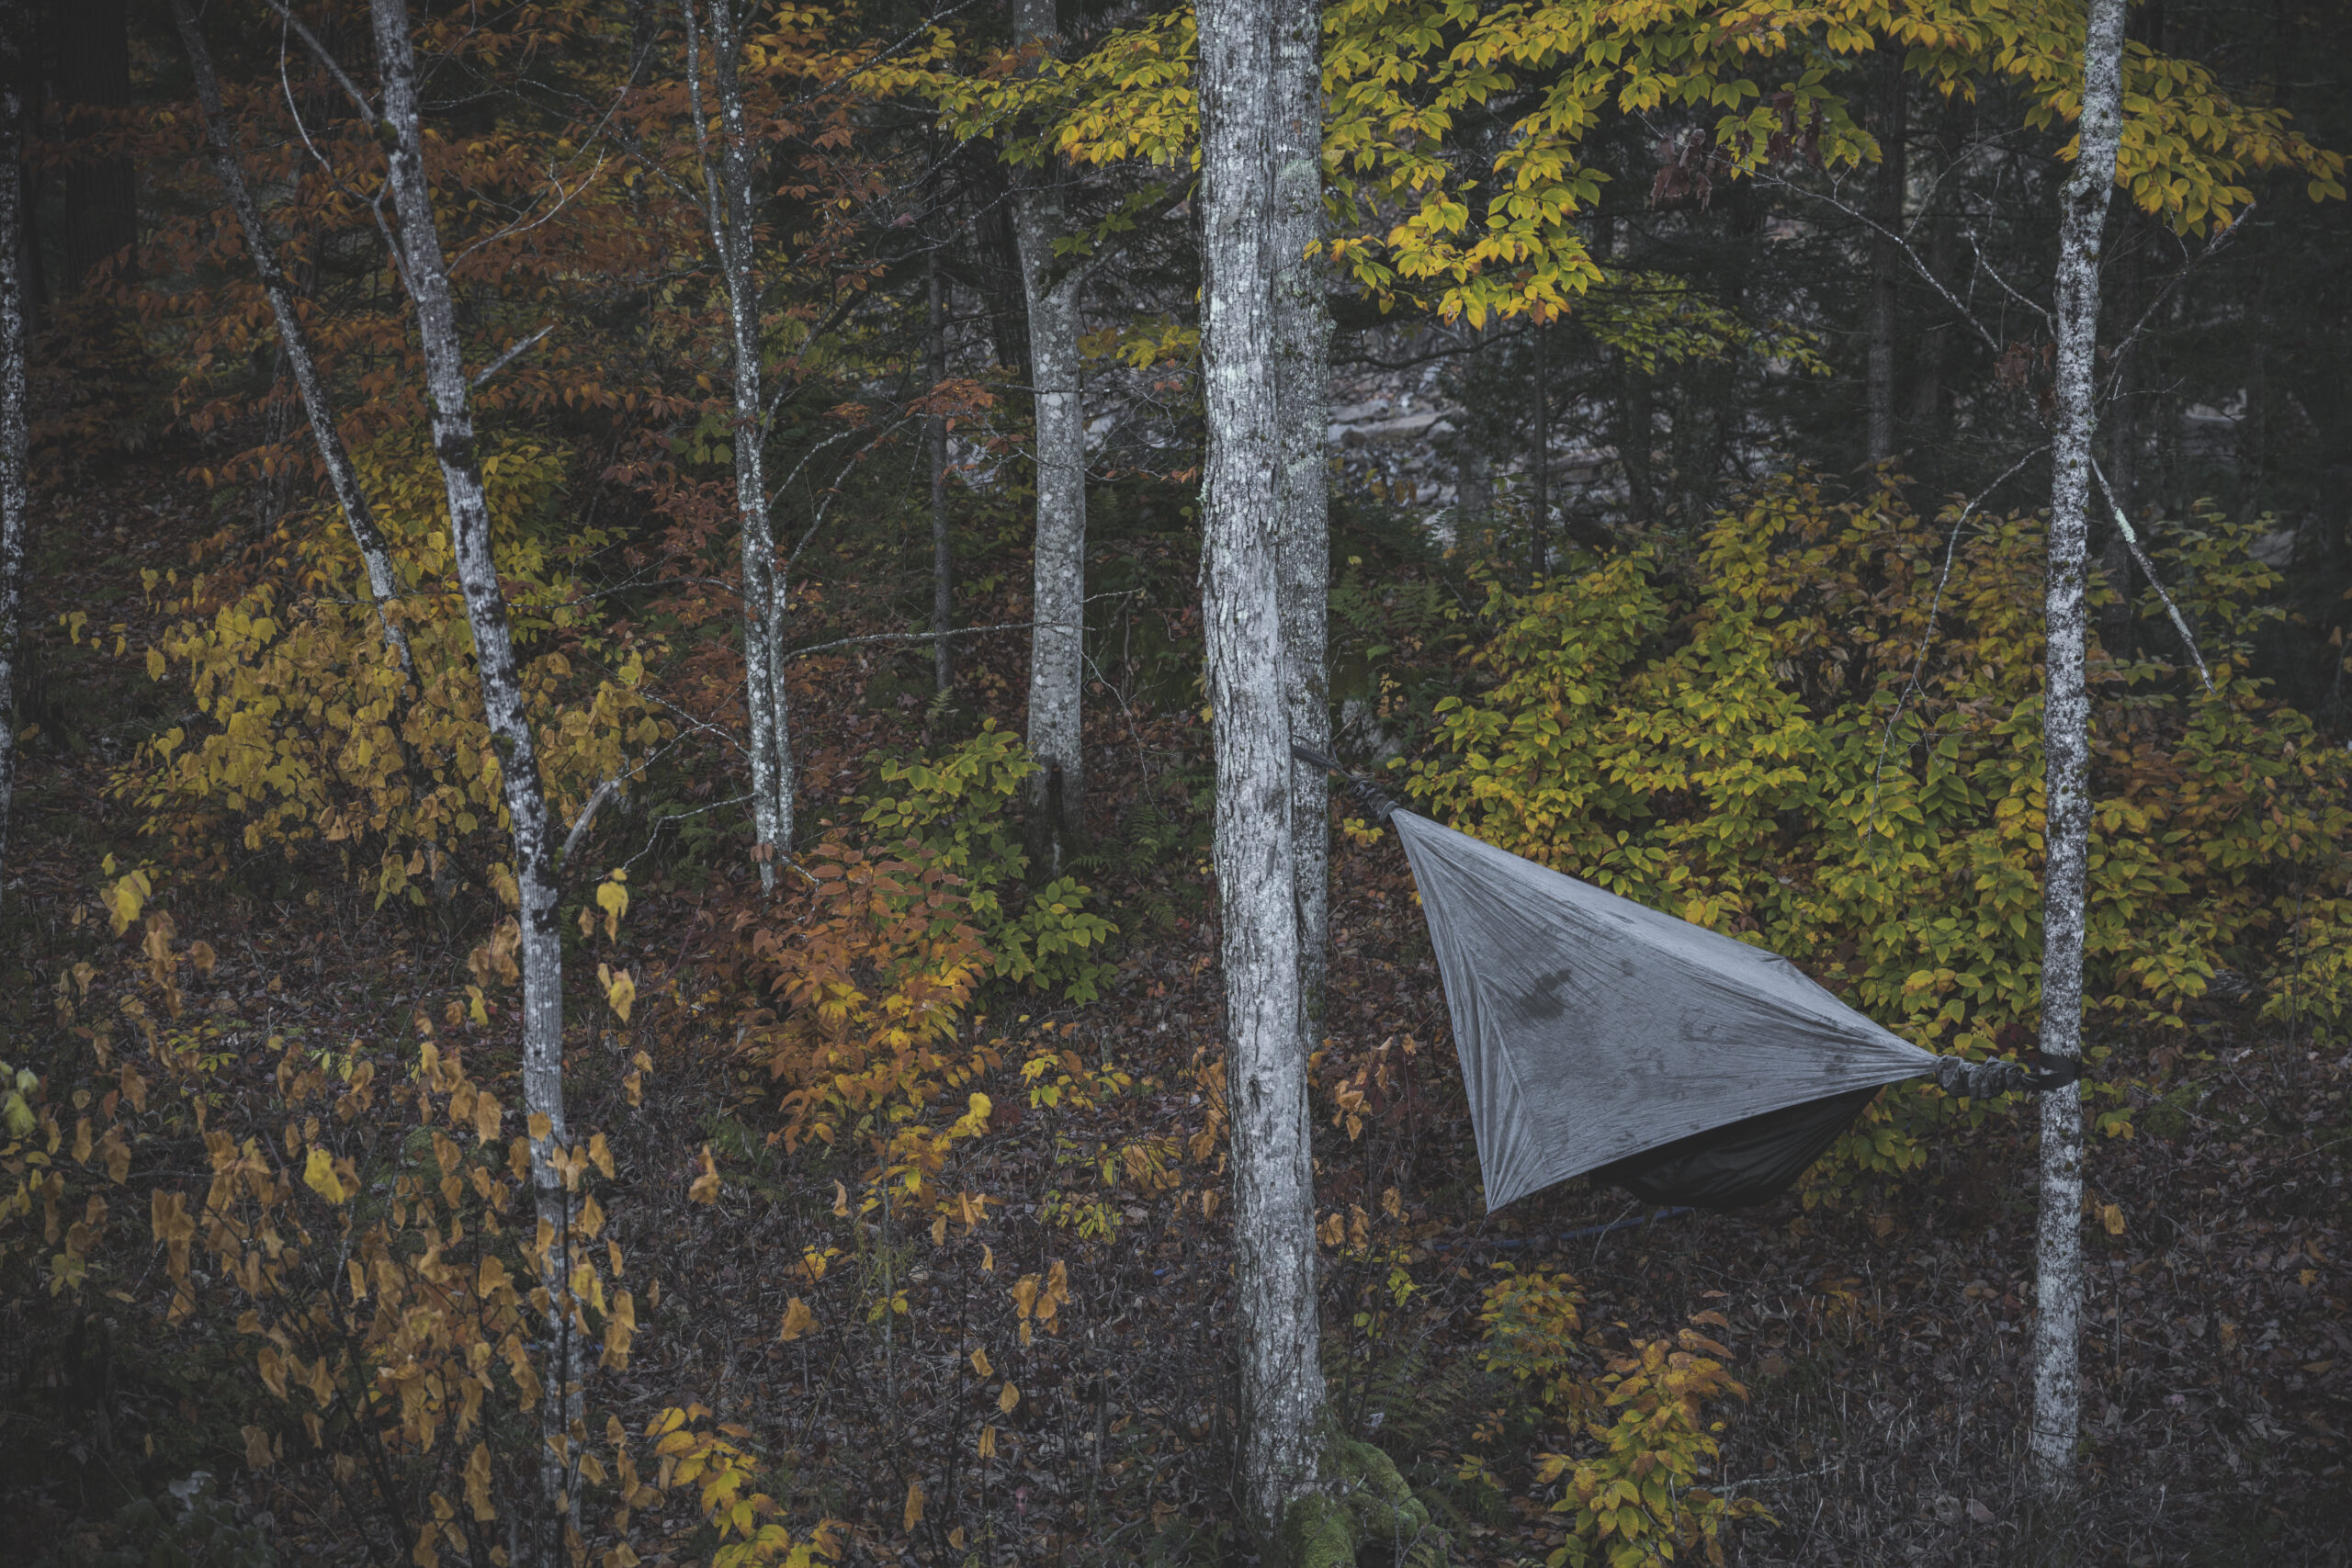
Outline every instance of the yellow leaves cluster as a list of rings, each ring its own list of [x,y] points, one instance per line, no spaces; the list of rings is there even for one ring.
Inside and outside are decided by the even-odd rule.
[[[989,955],[969,924],[953,876],[936,858],[910,849],[905,858],[875,857],[835,840],[810,852],[807,914],[782,937],[765,927],[752,933],[753,953],[776,967],[773,988],[785,1001],[786,1017],[746,1032],[744,1050],[788,1089],[783,1098],[787,1147],[810,1135],[832,1143],[842,1124],[879,1113],[886,1127],[921,1114],[929,1101],[996,1064],[992,1051],[951,1055],[949,1049]],[[968,1114],[948,1138],[975,1135]],[[876,1141],[888,1150],[896,1134],[876,1130]],[[908,1164],[910,1151],[901,1150],[891,1164]]]
[[[1439,713],[1443,757],[1415,770],[1408,786],[1442,818],[1507,849],[1790,957],[1855,1006],[1934,1049],[1982,1055],[2037,1016],[2043,809],[2039,734],[2041,536],[2032,517],[1980,519],[1960,546],[1932,632],[1928,621],[1952,518],[1920,519],[1891,486],[1837,502],[1801,475],[1771,483],[1718,519],[1670,589],[1646,558],[1630,554],[1491,601],[1490,689]],[[2122,666],[2094,651],[2091,671],[2098,714],[2086,957],[2091,1004],[2108,1017],[2176,1028],[2228,955],[2264,931],[2301,926],[2299,1006],[2352,1016],[2352,899],[2310,900],[2304,889],[2352,883],[2352,756],[2308,742],[2312,724],[2238,675],[2236,643],[2213,660],[2227,700],[2180,699],[2162,665]],[[2172,581],[2189,583],[2210,640],[2251,637],[2269,578],[2245,550],[2252,527],[2214,514],[2166,525]],[[1921,1119],[1964,1114],[1939,1094],[1912,1091],[1881,1100],[1828,1168],[1897,1170],[1917,1163]],[[2113,1097],[2100,1111],[2110,1134],[2128,1127]]]
[[[405,449],[397,442],[360,455],[363,477],[385,522],[405,593],[391,605],[415,661],[411,682],[386,644],[348,533],[306,513],[289,519],[258,576],[151,582],[159,611],[178,616],[148,657],[151,677],[186,681],[205,723],[166,731],[118,775],[115,787],[147,811],[145,829],[187,852],[218,858],[231,844],[288,851],[313,842],[342,846],[379,896],[424,902],[424,883],[451,891],[457,857],[504,821],[498,756],[482,720],[469,628],[453,577],[436,467],[421,444]],[[591,682],[574,671],[575,652],[606,653],[585,617],[580,583],[514,521],[543,502],[563,476],[556,456],[526,444],[494,453],[484,463],[543,781],[560,819],[570,817],[599,782],[628,773],[670,731],[637,688],[644,674],[639,650],[608,650],[617,677]]]
[[[1717,1538],[1726,1522],[1767,1515],[1754,1499],[1726,1500],[1703,1488],[1703,1470],[1719,1456],[1720,1422],[1707,1422],[1704,1407],[1727,1396],[1746,1398],[1745,1390],[1722,1368],[1728,1350],[1694,1328],[1684,1328],[1674,1341],[1640,1341],[1630,1355],[1613,1358],[1593,1388],[1602,1410],[1617,1412],[1612,1422],[1588,1421],[1585,1430],[1600,1448],[1585,1458],[1546,1453],[1539,1458],[1538,1479],[1547,1483],[1567,1479],[1552,1512],[1567,1516],[1569,1533],[1555,1561],[1579,1565],[1597,1562],[1630,1568],[1703,1550],[1711,1562],[1722,1560]],[[1691,1320],[1723,1325],[1722,1314],[1706,1311]]]
[[[1338,221],[1327,253],[1384,305],[1409,297],[1478,326],[1490,315],[1556,317],[1602,278],[1575,221],[1597,202],[1605,175],[1583,163],[1583,145],[1608,116],[1678,108],[1713,116],[1704,136],[1711,165],[1736,176],[1792,154],[1848,166],[1879,157],[1881,149],[1851,115],[1838,65],[1889,47],[1903,50],[1907,69],[1946,93],[1971,96],[2004,79],[2023,86],[2036,124],[2078,118],[2082,17],[2070,0],[1548,0],[1494,6],[1471,0],[1340,0],[1324,8],[1325,164]],[[1191,7],[1176,7],[1111,33],[1076,61],[996,53],[967,76],[937,68],[898,72],[889,86],[930,98],[959,138],[1011,136],[1015,160],[1158,165],[1188,172],[1197,164],[1196,26]],[[2228,98],[2204,68],[2133,45],[2127,59],[2126,120],[2117,180],[2142,208],[2188,233],[2224,225],[2249,198],[2245,172],[2280,166],[2304,170],[2312,199],[2343,197],[2343,160],[2292,130],[2284,112]],[[1502,102],[1519,108],[1486,168],[1459,158],[1457,127]]]
[[[831,1560],[839,1554],[831,1526],[826,1523],[797,1542],[775,1518],[781,1508],[770,1495],[751,1489],[764,1466],[739,1444],[750,1436],[748,1429],[730,1421],[706,1427],[711,1411],[697,1403],[662,1411],[645,1427],[661,1464],[653,1486],[637,1488],[630,1500],[639,1506],[649,1505],[673,1486],[696,1486],[699,1506],[721,1543],[712,1558],[713,1568],[751,1568],[756,1564],[774,1564],[783,1568],[806,1568],[819,1559]],[[910,1494],[909,1509],[920,1516],[920,1490]]]
[[[1058,1308],[1070,1299],[1066,1262],[1057,1258],[1043,1278],[1035,1274],[1023,1274],[1009,1292],[1015,1305],[1021,1343],[1025,1346],[1033,1341],[1033,1325],[1045,1325],[1050,1333],[1059,1333],[1059,1324],[1056,1321]]]

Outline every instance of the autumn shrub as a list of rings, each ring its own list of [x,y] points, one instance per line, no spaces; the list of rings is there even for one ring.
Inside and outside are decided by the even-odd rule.
[[[1719,1312],[1702,1312],[1672,1340],[1637,1340],[1623,1355],[1600,1352],[1600,1335],[1585,1333],[1575,1280],[1561,1271],[1498,1267],[1498,1277],[1483,1293],[1479,1360],[1488,1372],[1507,1377],[1521,1390],[1520,1409],[1499,1408],[1479,1423],[1461,1473],[1500,1490],[1505,1482],[1491,1471],[1507,1428],[1517,1423],[1570,1433],[1570,1451],[1537,1453],[1533,1479],[1539,1484],[1563,1483],[1550,1511],[1564,1517],[1568,1532],[1547,1563],[1628,1568],[1690,1560],[1694,1551],[1721,1564],[1720,1535],[1725,1525],[1763,1513],[1756,1502],[1723,1499],[1704,1485],[1718,1453],[1723,1423],[1707,1418],[1708,1405],[1746,1393],[1722,1365],[1731,1353],[1699,1329],[1725,1325]]]
[[[447,886],[459,863],[494,889],[508,886],[499,753],[483,717],[469,623],[458,597],[440,477],[423,448],[390,438],[357,457],[406,592],[388,610],[405,634],[415,669],[409,679],[386,644],[356,545],[331,512],[300,508],[272,532],[256,565],[238,561],[184,581],[174,571],[144,573],[150,598],[170,626],[145,656],[151,678],[184,682],[203,722],[165,728],[117,776],[116,790],[145,812],[141,827],[184,865],[226,866],[234,849],[294,855],[309,846],[328,845],[384,899],[424,903],[427,880]],[[495,539],[544,783],[558,820],[569,820],[605,779],[631,777],[673,729],[643,695],[645,649],[603,631],[580,569],[607,538],[591,528],[552,543],[533,523],[558,492],[564,465],[554,452],[517,440],[483,457]]]
[[[639,1295],[658,1305],[659,1284],[630,1269],[600,1200],[616,1167],[603,1132],[554,1152],[566,1195],[560,1227],[534,1216],[530,1143],[546,1126],[514,1111],[460,1039],[467,1010],[453,1001],[445,1039],[419,1010],[409,1039],[389,1045],[249,1021],[209,943],[182,941],[147,872],[129,871],[103,887],[105,918],[129,951],[61,974],[51,998],[59,1044],[48,1073],[13,1072],[1,1102],[0,1271],[16,1290],[115,1303],[143,1324],[162,1352],[221,1365],[240,1396],[216,1414],[257,1490],[290,1482],[361,1535],[426,1568],[451,1551],[470,1563],[498,1561],[544,1512],[543,1406],[559,1401],[565,1489],[588,1509],[579,1527],[558,1520],[564,1559],[623,1568],[664,1540],[670,1490],[700,1483],[698,1511],[740,1562],[801,1562],[831,1544],[820,1535],[795,1542],[770,1499],[752,1489],[752,1461],[672,1442],[687,1419],[673,1406],[636,1435],[595,1410],[599,1379],[629,1369]],[[179,1550],[178,1527],[153,1508],[128,1516],[109,1539]],[[640,1051],[617,1089],[634,1106],[650,1058]]]
[[[2024,1041],[2039,1008],[2042,834],[2041,521],[2031,516],[1920,518],[1892,478],[1847,501],[1804,475],[1777,479],[1717,520],[1688,555],[1657,545],[1580,564],[1523,592],[1487,583],[1493,634],[1475,653],[1476,690],[1439,704],[1437,756],[1410,769],[1406,787],[1429,811],[1492,843],[1791,957],[1860,1010],[1928,1048],[1978,1056]],[[2158,527],[2157,562],[2201,638],[2216,691],[2209,696],[2170,655],[2179,642],[2152,594],[2136,604],[2138,644],[2167,658],[2093,652],[2093,793],[2086,971],[2093,1072],[2110,1078],[2130,1066],[2109,1055],[2133,1031],[2178,1031],[2222,969],[2245,973],[2264,987],[2266,1014],[2339,1031],[2352,1004],[2352,759],[2246,670],[2276,574],[2246,549],[2264,526],[2208,512]],[[1917,1085],[1883,1098],[1826,1168],[1897,1169],[1917,1163],[1924,1121],[1986,1111]],[[2129,1126],[2117,1084],[2093,1085],[2102,1127]]]
[[[885,761],[877,773],[880,785],[860,818],[884,843],[911,838],[945,871],[963,880],[971,918],[988,949],[987,974],[993,977],[1060,993],[1072,1004],[1094,1001],[1114,967],[1099,956],[1116,928],[1085,908],[1091,890],[1067,875],[1031,890],[1023,886],[1028,862],[1005,812],[1015,792],[1040,768],[1018,739],[989,719],[972,739],[931,759]]]
[[[876,854],[834,837],[817,845],[801,862],[806,879],[787,919],[752,929],[750,946],[776,1005],[752,1015],[741,1047],[782,1089],[780,1137],[788,1149],[810,1139],[833,1146],[845,1137],[884,1147],[941,1096],[1001,1064],[992,1049],[960,1046],[960,1024],[990,957],[969,919],[969,904],[957,879],[939,859],[910,841],[899,854]]]

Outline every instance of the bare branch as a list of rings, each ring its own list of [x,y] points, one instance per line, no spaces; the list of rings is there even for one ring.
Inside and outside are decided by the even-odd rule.
[[[2093,458],[2091,464],[2093,476],[2132,556],[2158,596],[2181,637],[2208,694],[2218,694],[2204,659],[2179,610],[2165,588],[2120,503],[2116,500],[2098,463]]]
[[[479,390],[498,372],[557,330],[556,323],[551,323],[516,343],[502,353],[471,379],[470,389]]]

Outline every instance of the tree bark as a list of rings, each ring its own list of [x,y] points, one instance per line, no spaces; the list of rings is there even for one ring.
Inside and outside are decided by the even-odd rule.
[[[1276,96],[1272,89],[1275,30],[1266,8],[1251,0],[1204,0],[1199,7],[1204,328],[1203,382],[1209,433],[1204,487],[1203,611],[1216,775],[1215,861],[1220,894],[1235,1215],[1237,1308],[1240,1331],[1241,1507],[1247,1525],[1270,1543],[1291,1500],[1315,1485],[1323,1402],[1305,1060],[1300,1049],[1299,942],[1282,574],[1283,536],[1265,476],[1280,471],[1283,449],[1277,355]]]
[[[22,43],[30,32],[29,6],[21,0],[0,0],[0,887],[5,889],[16,755],[16,686],[23,579],[28,525],[27,348],[28,302],[24,265],[25,183],[21,177],[24,96]]]
[[[2114,178],[2121,118],[2121,55],[2126,0],[2090,0],[2078,162],[2063,192],[2057,277],[2053,486],[2046,590],[2047,671],[2043,737],[2046,769],[2046,861],[2040,1047],[2046,1059],[2079,1057],[2089,807],[2087,770],[2088,704],[2085,682],[2086,508],[2096,418],[2094,400],[2102,237]],[[2061,1503],[2073,1493],[2079,1424],[2078,1337],[2081,1304],[2082,1125],[2078,1084],[2041,1096],[2041,1181],[2033,1404],[2028,1463],[2033,1492],[2044,1503]]]
[[[1272,310],[1278,458],[1275,496],[1287,708],[1292,739],[1328,755],[1331,739],[1328,657],[1329,548],[1327,442],[1330,323],[1325,308],[1323,265],[1308,254],[1325,230],[1320,62],[1321,12],[1315,0],[1277,0],[1274,9],[1272,112]],[[1329,926],[1329,781],[1320,769],[1292,769],[1291,831],[1294,847],[1298,930],[1301,1047],[1309,1054],[1318,1045],[1324,1020]]]
[[[519,893],[524,1006],[523,1080],[543,1286],[549,1301],[540,1451],[541,1509],[534,1524],[534,1562],[554,1562],[562,1531],[573,1514],[584,1354],[568,1305],[570,1199],[554,1155],[571,1145],[564,1108],[562,961],[554,831],[545,799],[504,600],[492,547],[491,527],[452,292],[424,173],[415,67],[405,0],[370,0],[373,34],[382,93],[380,118],[405,286],[414,310],[433,411],[430,427],[448,503],[453,554],[473,637],[486,718],[497,751]]]
[[[1902,231],[1907,169],[1908,86],[1899,50],[1883,51],[1878,135],[1883,155],[1872,190],[1871,219],[1874,229],[1871,249],[1866,378],[1866,460],[1877,464],[1896,455],[1896,386],[1899,301],[1898,276],[1905,261],[1896,237]]]
[[[760,359],[762,292],[754,257],[753,150],[745,118],[739,71],[743,42],[741,0],[710,0],[710,72],[719,123],[719,144],[713,157],[701,89],[701,34],[693,0],[682,0],[686,36],[689,99],[703,182],[703,214],[727,299],[731,369],[732,459],[739,519],[748,745],[752,766],[756,855],[763,889],[774,888],[777,861],[791,854],[797,786],[783,650],[785,603],[763,465],[763,389]]]
[[[59,66],[57,80],[65,135],[76,139],[112,133],[114,117],[105,112],[124,109],[130,104],[127,0],[60,0],[51,12]],[[136,175],[128,158],[75,159],[65,171],[67,288],[79,289],[96,267],[131,246],[136,239]]]
[[[1013,230],[1027,308],[1030,381],[1034,398],[1036,499],[1032,605],[1032,658],[1026,742],[1040,769],[1029,786],[1032,874],[1055,876],[1083,833],[1085,786],[1081,745],[1086,523],[1086,448],[1079,340],[1080,271],[1057,272],[1052,245],[1064,232],[1063,212],[1051,166],[1016,171],[1012,193]],[[1041,46],[1057,32],[1056,0],[1017,0],[1016,42]]]
[[[171,13],[190,65],[202,118],[207,148],[272,310],[288,369],[295,382],[334,497],[363,562],[382,638],[406,677],[413,682],[415,671],[408,641],[395,608],[402,589],[337,423],[333,403],[316,363],[289,282],[281,268],[244,177],[209,49],[187,0],[171,0]]]
[[[952,615],[953,563],[947,504],[948,445],[947,418],[934,410],[926,422],[931,471],[930,504],[933,542],[933,623],[935,691],[944,695],[953,690]],[[944,289],[935,248],[927,257],[928,331],[928,365],[934,398],[947,373]]]

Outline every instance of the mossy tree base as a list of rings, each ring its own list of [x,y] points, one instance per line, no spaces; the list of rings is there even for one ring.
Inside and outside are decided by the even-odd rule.
[[[1321,1488],[1294,1500],[1284,1515],[1268,1568],[1353,1568],[1367,1547],[1375,1551],[1377,1562],[1436,1568],[1445,1561],[1442,1534],[1432,1529],[1428,1507],[1415,1496],[1386,1453],[1370,1444],[1339,1437],[1324,1448]]]

